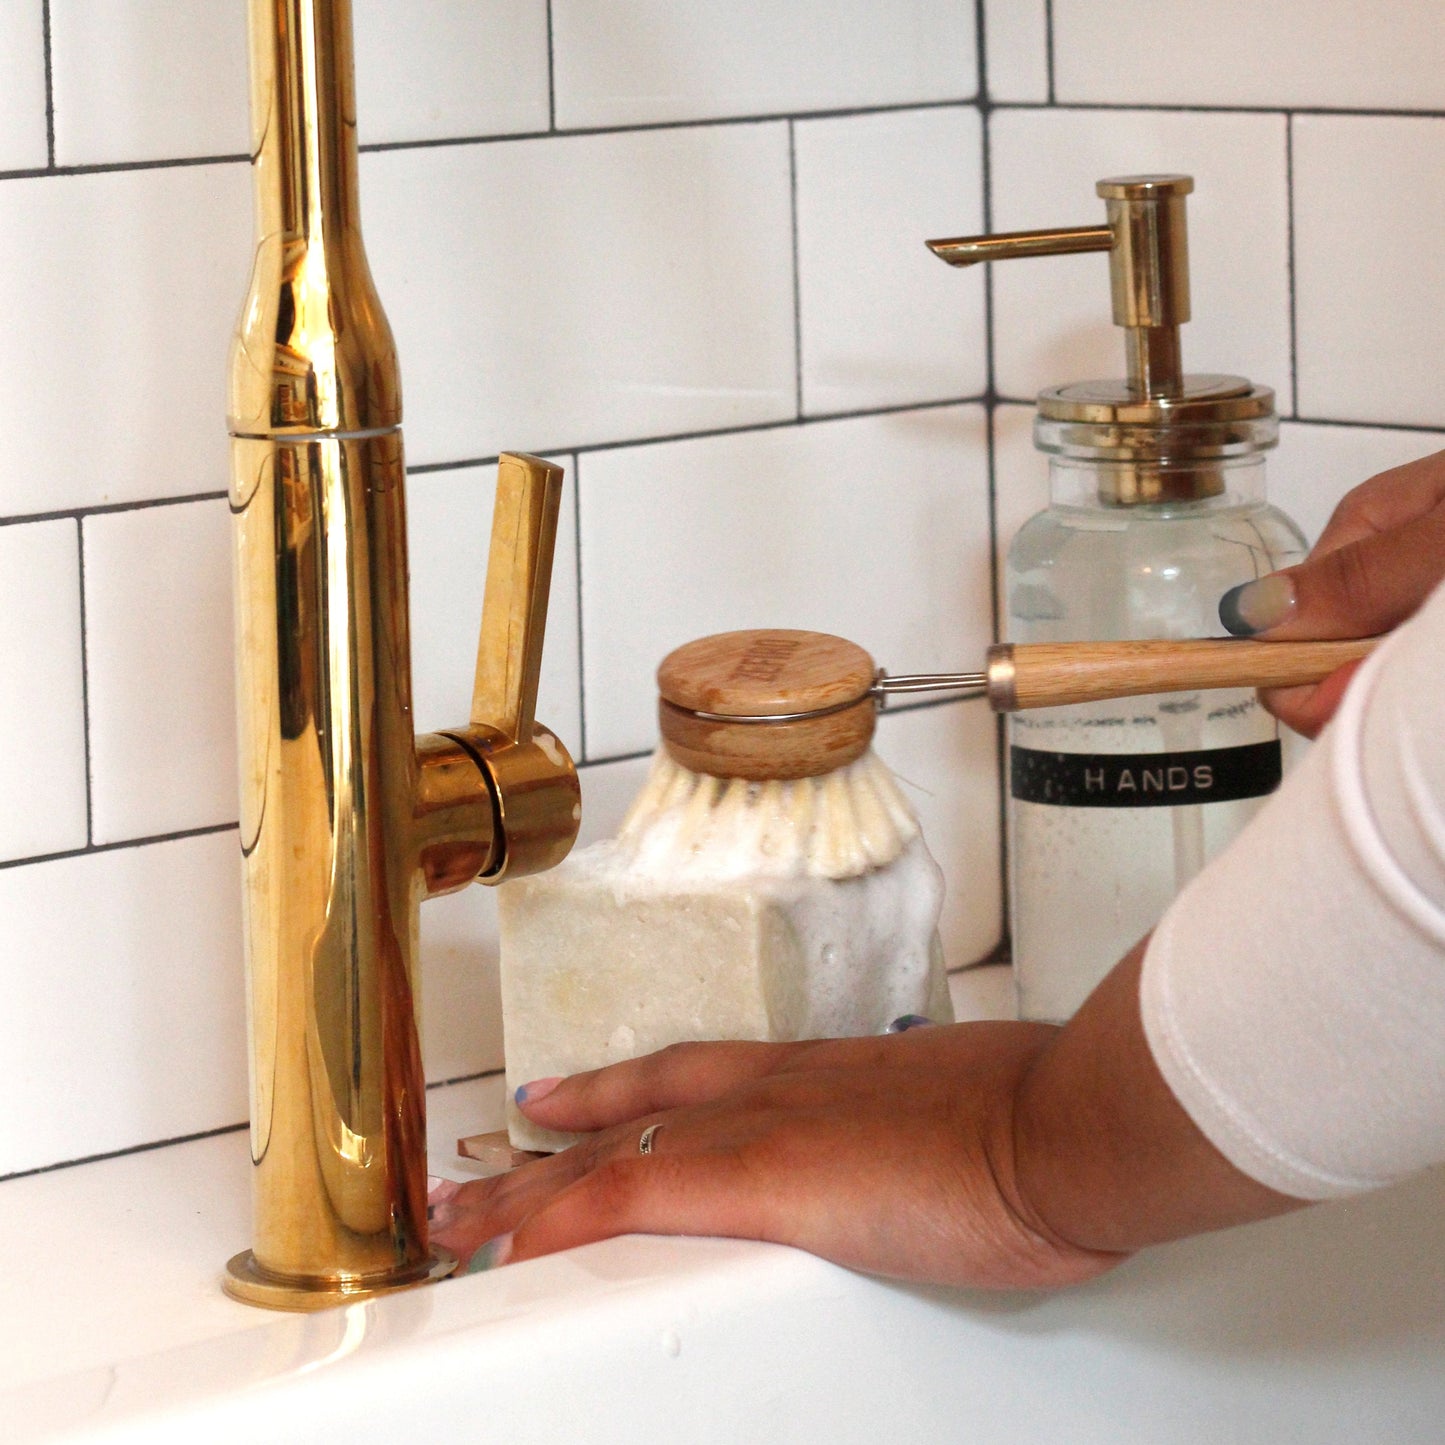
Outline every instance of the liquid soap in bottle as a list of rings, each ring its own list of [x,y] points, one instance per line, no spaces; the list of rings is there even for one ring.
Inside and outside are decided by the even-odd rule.
[[[1021,643],[1223,636],[1216,605],[1225,590],[1301,559],[1306,543],[1291,519],[1265,501],[1265,453],[1279,438],[1273,391],[1238,376],[1183,374],[1178,327],[1190,317],[1185,208],[1191,177],[1161,174],[1102,180],[1096,189],[1107,205],[1106,225],[929,243],[952,264],[1090,250],[1109,252],[1114,321],[1126,330],[1127,376],[1048,388],[1039,394],[1034,443],[1049,457],[1051,504],[1019,529],[1004,569],[1007,639]],[[1039,710],[1008,718],[1010,916],[1018,1008],[1025,1019],[1061,1020],[1072,1014],[1116,960],[1154,925],[1176,892],[1241,830],[1281,780],[1279,727],[1249,689],[1170,694]]]

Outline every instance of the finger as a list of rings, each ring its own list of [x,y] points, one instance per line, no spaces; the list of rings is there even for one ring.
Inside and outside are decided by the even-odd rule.
[[[1445,574],[1445,502],[1422,516],[1391,530],[1363,537],[1292,567],[1227,592],[1220,605],[1221,622],[1235,635],[1268,635],[1271,640],[1362,637],[1388,632],[1415,612]]]
[[[1345,665],[1319,684],[1260,691],[1260,700],[1267,710],[1280,721],[1307,738],[1314,738],[1333,717],[1354,675],[1362,662],[1356,661]]]
[[[677,1234],[745,1238],[791,1244],[785,1212],[776,1203],[781,1190],[767,1188],[737,1153],[711,1152],[610,1161],[589,1173],[518,1222],[505,1253],[510,1261],[519,1261],[625,1234]]]
[[[1314,558],[1370,535],[1392,530],[1431,510],[1445,498],[1445,452],[1441,452],[1373,476],[1347,493],[1337,506],[1311,553]]]
[[[510,1230],[520,1219],[580,1177],[592,1164],[591,1140],[584,1140],[569,1149],[523,1165],[503,1174],[465,1184],[453,1197],[431,1209],[430,1241],[452,1251],[464,1262],[479,1245],[498,1234]]]
[[[676,1234],[748,1238],[799,1247],[851,1268],[897,1277],[992,1286],[1076,1282],[1113,1266],[1121,1256],[1070,1248],[1067,1261],[998,1205],[996,1180],[977,1162],[960,1170],[932,1154],[918,1147],[929,1134],[897,1119],[884,1131],[866,1117],[841,1120],[835,1111],[807,1109],[758,1117],[752,1137],[729,1147],[700,1136],[693,1152],[606,1161],[525,1218],[483,1258],[485,1264],[520,1261],[627,1233]]]
[[[648,1114],[713,1100],[740,1086],[776,1073],[843,1067],[883,1067],[907,1064],[933,1049],[946,1048],[947,1028],[909,1029],[896,1034],[812,1040],[789,1043],[719,1042],[677,1044],[640,1058],[560,1079],[522,1085],[515,1099],[523,1114],[543,1126],[573,1132],[595,1131]]]
[[[679,1111],[660,1118],[640,1120],[590,1136],[548,1159],[524,1165],[503,1176],[464,1187],[462,1195],[440,1210],[432,1232],[433,1241],[453,1251],[465,1262],[478,1247],[498,1235],[512,1231],[520,1221],[547,1205],[552,1199],[592,1172],[628,1162],[652,1163],[666,1146],[667,1157],[710,1150],[726,1152],[755,1137],[762,1110],[746,1106],[718,1119],[719,1110]],[[648,1134],[649,1148],[645,1155],[640,1147],[643,1136]]]
[[[497,1178],[464,1186],[463,1195],[439,1216],[435,1240],[465,1258],[482,1243],[514,1226],[587,1175],[623,1164],[710,1153],[737,1154],[766,1137],[782,1118],[796,1118],[799,1111],[816,1110],[842,1088],[868,1088],[867,1074],[840,1079],[821,1071],[753,1080],[719,1100],[634,1119],[625,1124],[591,1134],[551,1158],[526,1165]],[[650,1138],[648,1152],[641,1151],[643,1136]]]
[[[648,1114],[714,1099],[739,1086],[769,1075],[815,1045],[807,1043],[720,1042],[675,1044],[652,1054],[559,1080],[538,1097],[533,1085],[524,1085],[517,1093],[517,1105],[528,1118],[544,1126],[573,1132],[598,1130]]]

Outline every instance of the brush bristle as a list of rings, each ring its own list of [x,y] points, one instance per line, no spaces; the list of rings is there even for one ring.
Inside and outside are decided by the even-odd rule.
[[[659,748],[648,777],[622,824],[616,843],[628,872],[714,879],[747,876],[850,878],[890,864],[919,832],[918,820],[886,765],[871,750],[854,763],[822,776],[786,781],[725,779],[692,772]]]

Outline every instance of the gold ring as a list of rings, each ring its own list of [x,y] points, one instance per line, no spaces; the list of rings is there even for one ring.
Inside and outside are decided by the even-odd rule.
[[[653,1152],[653,1143],[654,1137],[661,1126],[661,1123],[655,1123],[645,1128],[638,1141],[638,1152],[642,1155],[647,1155]]]

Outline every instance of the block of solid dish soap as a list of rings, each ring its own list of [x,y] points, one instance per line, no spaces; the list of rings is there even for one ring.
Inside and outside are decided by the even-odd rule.
[[[756,786],[698,777],[662,756],[619,837],[582,850],[554,870],[507,884],[500,891],[502,992],[509,1099],[517,1086],[535,1078],[569,1074],[642,1055],[676,1042],[708,1039],[781,1041],[879,1033],[904,1013],[948,1021],[952,1016],[936,928],[942,894],[941,876],[908,812],[899,814],[890,842],[857,846],[858,818],[846,824],[854,846],[842,850],[819,801],[764,794]],[[556,1150],[573,1139],[532,1126],[509,1101],[509,1135],[518,1149]],[[862,759],[847,791],[876,798],[882,764]],[[766,787],[816,792],[817,779]]]

